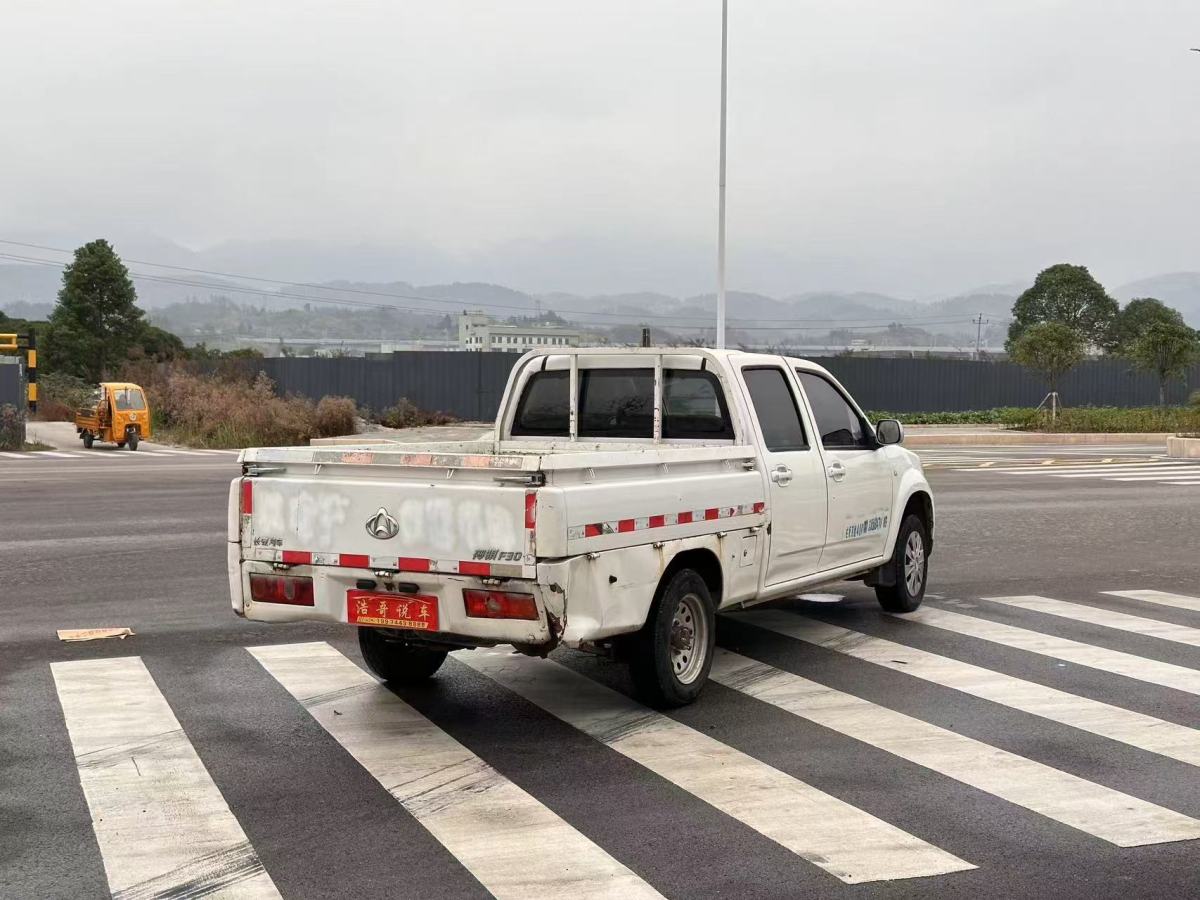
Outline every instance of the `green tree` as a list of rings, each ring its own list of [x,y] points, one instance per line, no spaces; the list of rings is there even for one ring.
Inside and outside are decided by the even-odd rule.
[[[1085,356],[1084,338],[1073,328],[1060,322],[1039,322],[1029,326],[1011,345],[1010,354],[1014,361],[1042,375],[1046,379],[1050,392],[1057,393],[1060,377],[1080,363]]]
[[[1190,365],[1200,357],[1200,334],[1184,324],[1172,322],[1152,322],[1130,346],[1129,355],[1138,368],[1154,373],[1159,381],[1159,404],[1166,406],[1166,386],[1171,379],[1184,377]]]
[[[1144,333],[1151,324],[1162,323],[1181,325],[1185,324],[1183,317],[1178,311],[1153,298],[1140,298],[1131,300],[1120,312],[1113,325],[1112,343],[1116,351],[1125,355],[1129,354],[1133,345]]]
[[[124,361],[130,348],[139,344],[146,331],[142,311],[135,305],[136,293],[126,268],[107,241],[100,238],[76,249],[73,260],[63,271],[63,284],[47,330],[45,355],[47,368],[96,381],[106,378],[115,366]]]
[[[1091,275],[1086,267],[1067,264],[1057,264],[1039,272],[1033,285],[1019,296],[1012,307],[1014,320],[1010,325],[1006,348],[1012,353],[1016,342],[1032,325],[1045,322],[1057,322],[1067,326],[1078,333],[1086,344],[1107,350],[1113,347],[1112,325],[1119,312],[1119,305]]]

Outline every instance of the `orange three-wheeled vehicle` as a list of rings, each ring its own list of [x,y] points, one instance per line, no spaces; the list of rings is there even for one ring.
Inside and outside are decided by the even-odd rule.
[[[85,447],[90,449],[95,441],[114,443],[119,447],[136,450],[140,440],[151,437],[150,411],[143,391],[138,385],[130,383],[101,383],[86,405],[77,410],[75,420],[76,429]]]

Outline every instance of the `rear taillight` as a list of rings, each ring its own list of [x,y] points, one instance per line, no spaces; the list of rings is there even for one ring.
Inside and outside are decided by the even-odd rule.
[[[312,579],[308,577],[256,574],[250,574],[250,589],[251,599],[258,602],[305,606],[314,606],[314,592]]]
[[[469,589],[463,591],[467,617],[481,618],[537,620],[539,616],[534,596],[528,594]]]
[[[241,486],[241,514],[250,516],[253,512],[253,482],[248,479],[243,479]]]

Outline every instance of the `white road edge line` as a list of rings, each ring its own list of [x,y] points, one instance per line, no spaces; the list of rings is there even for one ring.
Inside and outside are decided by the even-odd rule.
[[[329,644],[317,643],[249,647],[249,652],[389,793],[497,898],[661,898],[658,892],[613,857],[388,690]]]
[[[1151,684],[1200,696],[1200,670],[1163,662],[989,620],[939,609],[923,608],[911,613],[889,614],[898,620],[925,625],[1072,663]]]
[[[275,900],[280,894],[140,658],[122,657],[51,663],[51,668],[111,892],[115,896],[174,896],[186,887],[189,896],[221,892],[223,896]]]
[[[968,870],[976,867],[878,818],[597,683],[556,662],[496,651],[478,651],[456,654],[455,658],[595,739],[847,883],[922,877]]]
[[[730,615],[739,622],[780,634],[1010,708],[1056,722],[1149,752],[1200,767],[1200,730],[1167,721],[885,639],[879,638],[778,610],[767,609]]]

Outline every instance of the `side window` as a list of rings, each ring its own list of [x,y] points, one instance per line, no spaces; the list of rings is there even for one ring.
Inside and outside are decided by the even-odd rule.
[[[734,435],[721,385],[713,372],[669,369],[664,371],[663,398],[663,438],[668,439],[732,440]]]
[[[860,417],[836,388],[824,378],[814,373],[803,371],[796,371],[810,403],[823,446],[827,448],[857,449],[870,448],[872,445],[868,437],[869,433]]]
[[[542,371],[534,374],[527,382],[516,413],[511,430],[512,436],[565,436],[569,434],[569,371]]]
[[[806,450],[808,446],[798,408],[791,388],[783,371],[776,367],[743,368],[743,374],[767,449],[773,451]]]

